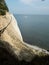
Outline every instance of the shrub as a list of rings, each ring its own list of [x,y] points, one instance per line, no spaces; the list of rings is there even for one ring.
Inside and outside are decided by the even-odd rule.
[[[7,10],[8,12],[9,10],[4,0],[0,0],[0,15],[5,15]]]
[[[4,10],[0,10],[0,15],[5,15],[6,13],[6,11]]]

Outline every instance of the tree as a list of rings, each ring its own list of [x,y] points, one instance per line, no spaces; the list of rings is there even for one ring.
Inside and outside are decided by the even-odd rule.
[[[9,10],[5,2],[5,0],[0,0],[0,15],[2,15],[6,14],[6,11],[10,11]]]

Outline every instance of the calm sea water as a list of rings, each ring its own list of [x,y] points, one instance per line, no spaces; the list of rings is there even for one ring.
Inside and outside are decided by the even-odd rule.
[[[49,49],[49,15],[14,15],[17,20],[18,24],[22,34],[24,41],[33,45],[36,45],[42,48]]]

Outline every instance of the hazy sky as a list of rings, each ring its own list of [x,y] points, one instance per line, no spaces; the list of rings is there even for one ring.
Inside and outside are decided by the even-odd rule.
[[[49,0],[42,1],[40,0],[6,0],[6,2],[9,8],[10,12],[18,14],[49,14]]]

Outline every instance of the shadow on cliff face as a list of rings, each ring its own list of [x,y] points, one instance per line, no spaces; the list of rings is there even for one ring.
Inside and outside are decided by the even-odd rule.
[[[11,49],[10,51],[10,46],[7,42],[3,41],[0,41],[0,65],[49,65],[49,56],[41,57],[36,56],[31,62],[27,62],[23,60],[24,61],[19,61],[18,58],[11,54],[13,53],[10,53]],[[7,50],[6,46],[7,46],[9,50]]]

